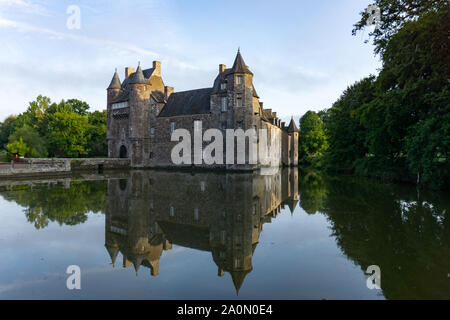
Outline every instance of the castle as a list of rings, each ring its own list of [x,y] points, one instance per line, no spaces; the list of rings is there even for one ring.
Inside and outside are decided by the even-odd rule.
[[[264,109],[253,84],[253,74],[238,51],[232,68],[226,68],[224,64],[219,64],[219,72],[211,88],[198,89],[175,93],[173,87],[165,86],[161,74],[161,63],[154,60],[152,68],[143,70],[139,64],[136,71],[132,68],[125,68],[125,80],[121,82],[116,71],[107,90],[107,126],[108,158],[130,158],[132,168],[155,167],[171,167],[175,166],[171,158],[171,152],[178,142],[171,141],[172,132],[180,127],[187,130],[194,137],[194,130],[201,124],[200,130],[218,129],[224,132],[228,129],[253,129],[257,132],[262,129],[277,139],[280,149],[277,155],[281,166],[298,166],[298,130],[292,118],[288,126],[278,118],[276,113],[269,109]],[[216,167],[235,170],[253,170],[264,166],[259,160],[255,163],[249,162],[248,147],[245,151],[245,164],[208,165],[204,161],[195,165],[202,167]],[[200,141],[203,146],[207,145],[204,141]],[[226,158],[226,149],[222,155]]]

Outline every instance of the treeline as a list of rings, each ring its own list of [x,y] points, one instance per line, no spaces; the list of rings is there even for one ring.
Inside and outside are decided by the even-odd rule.
[[[85,102],[76,99],[64,100],[58,103],[51,102],[50,98],[39,95],[35,101],[29,103],[28,110],[17,116],[9,116],[2,124],[0,121],[0,160],[6,161],[14,155],[31,158],[50,157],[98,157],[107,156],[106,129],[106,111],[88,112],[90,106]]]
[[[449,1],[376,0],[376,4],[380,7],[382,16],[379,28],[369,34],[374,38],[375,52],[381,56],[383,64],[378,76],[370,76],[359,81],[346,89],[341,96],[330,108],[317,113],[309,111],[300,119],[300,143],[299,156],[302,165],[318,167],[328,171],[378,177],[386,180],[415,182],[419,184],[437,188],[448,188],[450,179],[449,147],[450,143],[450,101],[449,86],[450,64],[450,45],[448,35],[450,28],[450,18]],[[354,33],[364,28],[369,15],[364,12],[360,21],[355,26]]]

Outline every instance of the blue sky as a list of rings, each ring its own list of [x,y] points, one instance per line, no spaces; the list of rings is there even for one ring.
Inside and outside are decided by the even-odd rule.
[[[162,61],[162,73],[164,82],[179,91],[211,86],[221,63],[231,66],[239,46],[246,63],[254,74],[254,85],[266,108],[271,108],[284,118],[301,116],[308,110],[319,110],[330,107],[348,85],[370,74],[375,74],[381,65],[370,44],[364,44],[368,32],[351,36],[352,25],[359,19],[359,12],[369,5],[370,0],[273,1],[139,0],[100,0],[96,1],[70,0],[36,1],[30,0],[0,0],[0,71],[0,122],[9,114],[18,114],[26,110],[28,103],[41,94],[48,96],[54,101],[72,98],[88,101],[94,111],[106,108],[106,89],[116,67],[122,80],[125,66],[136,67],[139,60],[144,68],[151,67],[153,59]],[[81,16],[81,29],[67,29],[66,22],[70,15],[66,12],[69,5],[79,5]]]

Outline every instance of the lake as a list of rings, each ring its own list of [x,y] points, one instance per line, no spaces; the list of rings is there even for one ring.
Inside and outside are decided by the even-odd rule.
[[[247,173],[186,172],[151,170],[76,175],[64,178],[0,181],[0,299],[450,299],[450,194],[433,191],[419,191],[408,185],[387,185],[364,179],[323,176],[315,172],[303,173],[294,168],[281,170]],[[66,269],[73,265],[79,266],[81,289],[68,290]],[[369,266],[379,266],[381,288],[375,288],[367,270]]]

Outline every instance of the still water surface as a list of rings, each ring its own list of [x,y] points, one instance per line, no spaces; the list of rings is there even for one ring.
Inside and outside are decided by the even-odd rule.
[[[0,181],[0,299],[298,299],[450,299],[450,198],[448,194],[433,192],[420,192],[409,186],[389,186],[365,180],[326,178],[313,173],[303,174],[293,169],[284,169],[267,175],[140,171],[83,175],[63,179],[15,181]],[[381,270],[381,290],[368,290],[365,271],[369,265],[378,265]],[[67,290],[68,265],[78,265],[81,269],[81,290]]]

